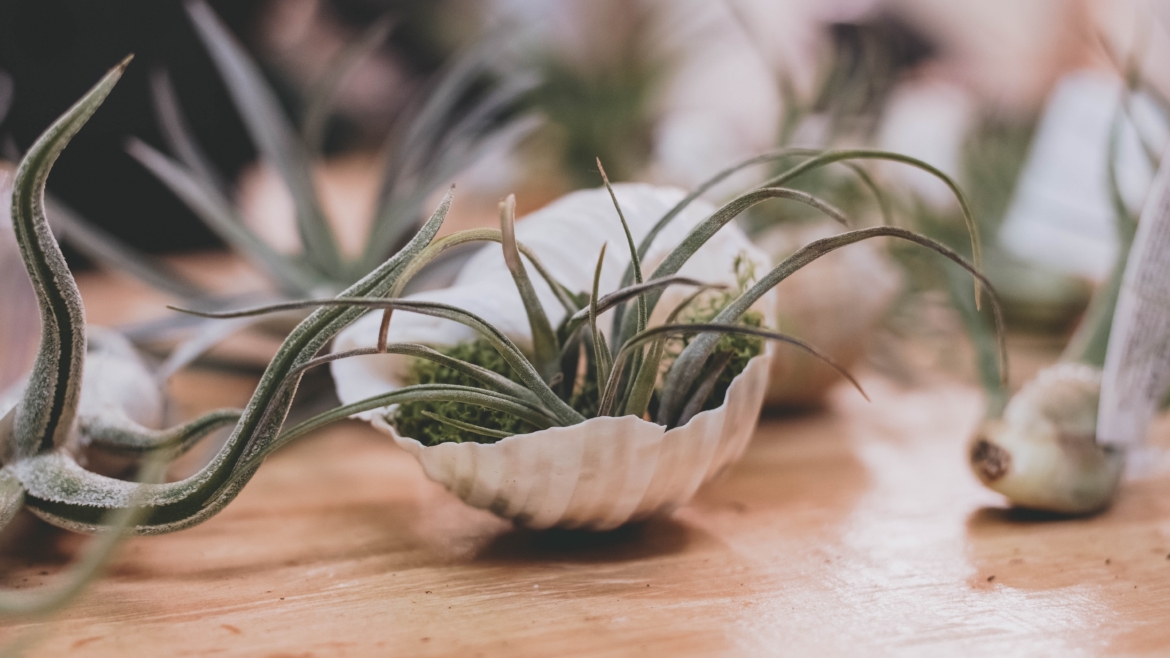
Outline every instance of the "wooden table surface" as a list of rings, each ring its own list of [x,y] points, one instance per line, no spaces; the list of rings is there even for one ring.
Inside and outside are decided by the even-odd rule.
[[[425,478],[416,462],[381,435],[356,421],[334,426],[273,455],[235,502],[216,518],[179,534],[129,539],[105,575],[66,610],[48,619],[0,624],[0,642],[33,638],[32,656],[393,656],[856,655],[990,656],[1167,655],[1170,647],[1170,473],[1158,470],[1127,483],[1114,507],[1094,519],[1055,520],[1006,511],[999,497],[981,488],[964,466],[964,444],[982,409],[977,391],[954,383],[906,389],[872,375],[864,380],[874,403],[837,388],[825,412],[764,420],[743,461],[671,517],[606,534],[524,531],[464,504]],[[3,585],[23,588],[52,583],[86,541],[24,517],[8,535]],[[187,411],[240,401],[251,391],[249,378],[195,371],[178,380],[174,393]],[[1155,431],[1160,442],[1170,439],[1170,423]]]

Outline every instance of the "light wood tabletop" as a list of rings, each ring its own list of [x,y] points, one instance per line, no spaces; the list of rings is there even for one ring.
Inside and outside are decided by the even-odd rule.
[[[871,374],[863,379],[873,403],[839,387],[823,412],[764,419],[744,459],[671,517],[605,534],[524,531],[464,504],[425,477],[415,460],[364,424],[349,422],[321,431],[274,455],[225,512],[201,525],[173,535],[128,539],[103,577],[66,610],[46,620],[4,622],[0,642],[34,639],[31,656],[341,656],[908,655],[913,656],[1166,655],[1170,649],[1170,473],[1156,465],[1124,487],[1112,509],[1092,519],[1062,520],[1006,511],[998,496],[981,488],[965,468],[964,445],[983,408],[977,390],[957,384],[904,388]],[[22,589],[51,583],[88,541],[23,516],[5,535],[3,585]],[[173,391],[186,413],[246,399],[252,379],[196,370],[179,379]],[[1160,420],[1155,442],[1170,443],[1170,424]]]

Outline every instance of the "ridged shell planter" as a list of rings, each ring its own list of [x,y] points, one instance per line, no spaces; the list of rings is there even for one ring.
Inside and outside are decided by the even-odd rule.
[[[399,433],[380,415],[373,418],[373,426],[390,434],[398,445],[418,459],[428,477],[441,484],[469,505],[487,510],[531,529],[556,527],[606,530],[657,515],[668,514],[691,499],[700,486],[716,477],[741,457],[755,430],[768,382],[768,371],[773,349],[770,344],[765,353],[752,359],[742,373],[732,381],[722,406],[698,414],[683,427],[669,429],[633,416],[594,418],[570,427],[558,427],[503,439],[493,444],[445,443],[429,447]]]
[[[471,505],[532,528],[564,527],[602,530],[670,511],[687,502],[700,487],[741,456],[754,430],[766,390],[773,347],[770,343],[730,384],[721,407],[697,414],[687,425],[672,429],[633,416],[593,418],[577,424],[508,437],[493,443],[442,443],[431,447],[397,433],[381,409],[356,415],[392,436],[397,444],[421,461],[425,474]],[[610,245],[601,278],[601,291],[615,290],[628,263],[617,246],[626,242],[607,191],[600,189],[574,192],[516,223],[516,238],[536,252],[555,276],[572,290],[589,290],[601,245]],[[533,344],[522,304],[498,247],[489,246],[470,258],[451,287],[411,295],[415,299],[446,303],[482,316],[524,349]],[[705,282],[736,286],[735,259],[743,255],[761,272],[771,268],[770,259],[733,224],[717,232],[679,272]],[[411,358],[398,355],[376,355],[340,360],[331,364],[339,398],[346,404],[403,386]],[[681,190],[638,184],[613,186],[636,241],[685,195]],[[398,312],[390,326],[389,340],[450,346],[477,336],[472,328],[444,319]],[[642,263],[650,272],[692,228],[715,211],[714,207],[700,200],[693,203],[659,234]],[[334,343],[334,352],[373,346],[381,315],[370,313],[340,333]],[[667,289],[648,323],[655,326],[690,290]],[[541,281],[534,282],[554,326],[563,318],[563,311]],[[773,295],[760,299],[757,308],[766,319],[774,316]],[[602,314],[601,331],[608,334],[608,315]]]

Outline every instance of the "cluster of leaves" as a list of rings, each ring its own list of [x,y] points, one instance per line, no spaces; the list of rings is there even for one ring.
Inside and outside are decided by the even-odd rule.
[[[626,228],[631,260],[619,291],[598,295],[603,249],[590,294],[571,293],[555,280],[532,252],[514,239],[514,199],[501,204],[501,228],[463,231],[436,240],[451,203],[451,192],[404,248],[334,298],[288,302],[231,312],[190,312],[204,317],[243,318],[274,312],[316,308],[284,339],[245,408],[213,411],[172,429],[152,430],[123,423],[79,422],[78,406],[87,347],[84,310],[76,285],[46,222],[43,199],[45,181],[57,156],[103,101],[129,60],[111,71],[37,140],[22,160],[13,183],[13,227],[38,298],[44,331],[30,382],[14,409],[0,420],[3,466],[0,470],[0,521],[6,522],[23,506],[52,524],[83,532],[109,528],[147,534],[176,531],[212,517],[232,500],[272,452],[323,425],[366,411],[412,402],[460,402],[511,415],[538,429],[583,423],[581,363],[594,373],[599,393],[595,416],[646,415],[657,392],[653,421],[670,428],[684,424],[704,406],[730,359],[719,356],[720,342],[729,334],[776,340],[819,354],[804,341],[740,322],[756,302],[787,277],[826,253],[862,240],[885,236],[920,244],[963,266],[985,285],[977,268],[942,244],[901,228],[882,226],[855,230],[808,244],[732,297],[708,322],[677,322],[692,298],[673,309],[662,326],[645,326],[665,287],[684,284],[705,291],[703,283],[678,276],[679,270],[717,231],[753,205],[776,198],[799,200],[837,214],[827,203],[781,185],[804,172],[842,160],[874,158],[905,162],[931,172],[929,166],[904,156],[878,151],[832,151],[815,154],[763,186],[737,197],[696,225],[647,278],[639,265],[657,234],[700,194],[742,167],[792,155],[786,152],[757,157],[722,172],[675,205],[637,245]],[[474,314],[452,306],[401,297],[403,288],[422,268],[451,248],[475,241],[499,242],[528,315],[535,346],[529,358],[503,333]],[[440,383],[410,385],[327,411],[286,429],[284,423],[304,371],[353,355],[391,353],[428,359],[477,380],[479,387]],[[117,480],[83,469],[66,448],[76,430],[83,442],[167,462],[215,428],[231,426],[227,440],[206,466],[184,480],[155,484]],[[387,342],[390,311],[418,313],[461,323],[475,330],[512,370],[513,378],[418,344]],[[316,357],[337,333],[373,308],[386,313],[377,347]],[[554,331],[534,291],[525,261],[549,284],[567,314]],[[665,341],[678,336],[691,336],[656,387],[665,357]],[[613,308],[612,348],[598,329],[598,316]],[[436,422],[483,434],[463,421],[435,416]],[[614,197],[618,220],[626,224]]]
[[[414,438],[427,446],[446,442],[459,443],[470,440],[483,443],[490,443],[507,436],[532,432],[536,427],[509,414],[460,402],[412,402],[399,405],[386,416],[400,434]],[[715,351],[715,363],[723,363],[723,355],[730,355],[725,367],[721,369],[701,410],[714,409],[722,403],[732,380],[746,368],[748,362],[763,351],[764,339],[752,336],[732,334],[722,337]],[[435,349],[445,356],[487,369],[518,383],[521,379],[486,340],[473,340]],[[406,381],[407,385],[442,384],[484,388],[478,380],[450,367],[422,358],[412,360]],[[727,291],[711,291],[698,297],[680,314],[679,321],[683,323],[709,323],[734,297]],[[585,418],[597,416],[601,392],[595,369],[589,369],[573,390],[567,403]],[[664,365],[668,367],[688,343],[689,337],[669,341]],[[749,311],[738,322],[746,327],[763,328],[763,315],[757,311]],[[652,399],[648,409],[652,415],[657,406],[657,399]],[[455,424],[438,419],[455,420]]]

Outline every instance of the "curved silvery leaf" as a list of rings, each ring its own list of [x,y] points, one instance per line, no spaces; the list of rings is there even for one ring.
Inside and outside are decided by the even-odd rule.
[[[87,532],[112,525],[142,534],[177,530],[210,517],[230,501],[260,465],[254,458],[276,442],[305,364],[339,331],[363,313],[361,309],[334,306],[314,312],[292,332],[270,365],[246,409],[214,411],[176,428],[161,429],[161,401],[154,378],[125,341],[115,334],[94,330],[92,342],[87,341],[83,307],[74,281],[49,230],[42,203],[45,182],[55,158],[107,96],[129,59],[111,71],[37,140],[19,165],[14,185],[13,223],[24,261],[38,297],[43,332],[34,372],[13,406],[0,420],[3,471],[0,516],[7,517],[20,505],[58,526]],[[187,479],[163,484],[128,482],[86,471],[74,458],[71,447],[89,444],[165,462],[211,431],[226,425],[235,425],[229,439],[206,467]],[[350,296],[376,298],[389,292],[402,268],[434,238],[450,205],[450,194],[404,250],[346,291]]]
[[[860,243],[847,249],[828,254],[799,274],[788,279],[776,297],[776,329],[793,335],[815,338],[818,347],[847,369],[863,357],[873,331],[884,318],[902,287],[902,273],[878,243]],[[809,407],[820,403],[827,389],[841,379],[837,373],[811,356],[795,350],[781,350],[774,356],[766,404],[780,407]],[[839,226],[827,221],[778,225],[754,237],[755,242],[778,262],[809,242],[841,232]],[[963,280],[960,294],[968,296],[967,280]]]
[[[551,276],[573,292],[591,290],[598,252],[608,244],[599,287],[604,294],[616,290],[630,257],[624,248],[627,238],[608,192],[602,188],[573,192],[516,222],[515,240],[537,255]],[[532,350],[532,338],[522,298],[517,291],[499,245],[489,244],[470,258],[449,288],[419,293],[408,299],[446,303],[479,315],[500,330],[525,351]],[[735,227],[728,227],[709,242],[680,272],[696,281],[735,287],[738,283],[733,264],[736,257],[743,255],[762,273],[770,260]],[[341,402],[353,402],[400,386],[411,361],[393,354],[342,360],[331,365]],[[659,218],[685,195],[682,190],[641,184],[617,184],[613,188],[635,240],[640,240]],[[393,342],[416,342],[434,345],[452,345],[476,338],[475,331],[464,325],[434,317],[396,314],[387,339]],[[709,215],[713,207],[701,200],[688,207],[662,234],[643,259],[646,267],[656,267],[689,229]],[[376,313],[363,317],[339,335],[333,349],[339,351],[374,347],[382,317]],[[565,318],[565,308],[543,277],[533,277],[532,285],[553,327]],[[688,293],[689,287],[668,288],[650,318],[650,324],[659,323]],[[772,299],[766,296],[761,303],[768,309]],[[367,412],[360,417],[372,418],[377,412]],[[601,322],[603,333],[610,323]]]

